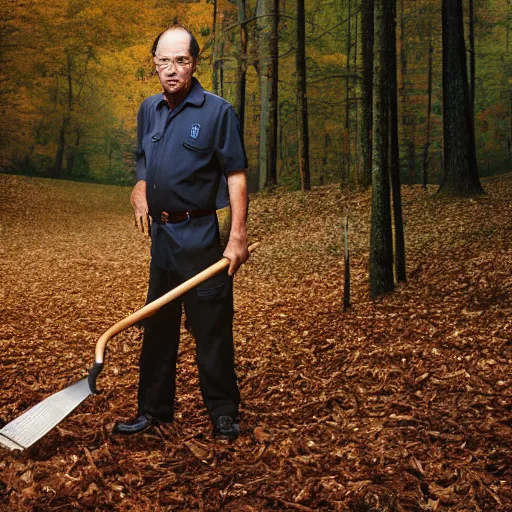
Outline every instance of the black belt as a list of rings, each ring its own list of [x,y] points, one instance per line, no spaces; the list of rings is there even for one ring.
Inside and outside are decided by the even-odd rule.
[[[176,224],[174,223],[179,223],[191,218],[196,218],[208,215],[215,212],[215,210],[190,210],[192,211],[178,212],[167,212],[163,211],[161,212],[160,223],[166,224],[167,223]]]

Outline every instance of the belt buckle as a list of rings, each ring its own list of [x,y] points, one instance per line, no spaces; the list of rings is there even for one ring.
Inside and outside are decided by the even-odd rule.
[[[167,212],[163,211],[162,210],[161,217],[161,222],[164,223],[168,223],[169,221],[169,214]]]

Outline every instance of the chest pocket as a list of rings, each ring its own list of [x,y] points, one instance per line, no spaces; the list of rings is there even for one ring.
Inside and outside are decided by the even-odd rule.
[[[189,150],[194,151],[200,153],[211,153],[213,148],[209,145],[208,141],[202,142],[192,139],[188,139],[184,141],[183,142],[183,146]]]

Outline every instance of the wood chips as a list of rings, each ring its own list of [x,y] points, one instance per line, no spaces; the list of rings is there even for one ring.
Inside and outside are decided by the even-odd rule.
[[[175,422],[133,437],[119,437],[110,433],[115,422],[135,415],[141,331],[133,327],[110,342],[104,370],[97,382],[102,394],[90,397],[56,428],[25,452],[0,451],[0,510],[11,511],[266,511],[482,511],[503,512],[512,510],[511,318],[512,306],[512,174],[482,180],[488,195],[473,199],[448,199],[435,196],[435,188],[403,187],[408,283],[399,285],[393,294],[370,301],[368,280],[370,192],[341,192],[335,184],[305,192],[258,194],[251,201],[250,240],[263,243],[236,277],[235,330],[237,369],[242,396],[240,439],[231,444],[215,440],[200,396],[193,341],[184,329],[181,344]],[[95,340],[112,324],[145,304],[150,242],[134,230],[127,188],[0,175],[2,304],[1,319],[0,426],[48,396],[84,377],[93,361]],[[352,274],[352,307],[343,313],[343,217],[349,215]]]

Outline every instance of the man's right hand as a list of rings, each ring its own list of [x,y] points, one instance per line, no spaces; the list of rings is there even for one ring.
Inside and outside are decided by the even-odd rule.
[[[149,212],[146,196],[146,181],[140,179],[136,184],[131,193],[130,202],[134,210],[135,226],[138,229],[143,233],[147,233],[149,237],[151,234],[150,229],[151,225],[150,221]]]

